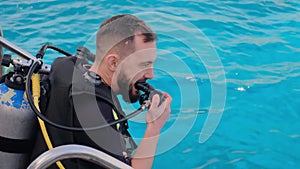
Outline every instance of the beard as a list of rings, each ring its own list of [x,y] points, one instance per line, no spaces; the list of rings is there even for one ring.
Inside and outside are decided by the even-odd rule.
[[[122,96],[122,97],[124,101],[129,103],[133,103],[137,102],[140,96],[140,93],[137,89],[135,93],[134,91],[134,84],[130,83],[130,80],[125,77],[127,76],[123,75],[117,82],[120,89],[120,91],[119,91]]]

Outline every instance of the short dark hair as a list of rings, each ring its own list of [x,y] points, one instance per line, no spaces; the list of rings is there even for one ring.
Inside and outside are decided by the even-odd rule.
[[[95,63],[97,60],[99,61],[108,53],[113,51],[122,56],[126,55],[127,56],[135,51],[134,38],[137,35],[144,35],[144,42],[151,42],[156,40],[157,36],[145,22],[135,16],[128,14],[123,14],[121,15],[117,15],[110,18],[104,21],[100,26],[97,33],[96,45],[97,47],[96,58]]]

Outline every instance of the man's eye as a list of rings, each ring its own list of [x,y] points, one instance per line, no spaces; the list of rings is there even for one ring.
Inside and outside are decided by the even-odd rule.
[[[146,63],[145,62],[144,67],[148,67],[150,64],[151,63]]]
[[[148,67],[152,64],[149,62],[145,62],[147,63],[143,63],[142,66],[144,67]]]

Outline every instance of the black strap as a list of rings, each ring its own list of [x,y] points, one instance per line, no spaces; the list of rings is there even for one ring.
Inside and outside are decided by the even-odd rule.
[[[0,136],[0,151],[4,152],[13,153],[30,153],[32,149],[33,143],[31,140],[17,139],[8,138]]]

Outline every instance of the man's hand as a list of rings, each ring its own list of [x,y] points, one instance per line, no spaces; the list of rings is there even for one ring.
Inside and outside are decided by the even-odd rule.
[[[144,169],[150,169],[152,166],[155,154],[158,141],[160,134],[161,129],[162,129],[170,115],[170,105],[172,101],[172,97],[168,94],[167,93],[163,93],[165,96],[163,103],[159,106],[160,99],[158,94],[154,95],[152,99],[150,108],[146,114],[146,118],[147,126],[145,134],[141,142],[136,151],[132,160],[132,166],[137,169],[143,168]]]
[[[150,127],[151,130],[157,134],[159,134],[160,131],[166,122],[170,115],[170,110],[171,112],[170,105],[172,101],[172,97],[168,94],[164,92],[163,95],[164,93],[165,98],[162,104],[160,105],[159,106],[160,99],[158,94],[155,94],[152,99],[150,108],[146,114],[146,122],[148,126],[146,127]]]

